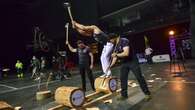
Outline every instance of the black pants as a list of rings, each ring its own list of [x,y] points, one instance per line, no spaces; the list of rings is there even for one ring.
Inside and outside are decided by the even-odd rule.
[[[146,57],[148,64],[152,64],[153,63],[152,59],[152,55],[146,55]]]
[[[121,67],[120,74],[121,86],[122,90],[121,91],[121,95],[124,97],[128,97],[128,74],[130,70],[132,71],[136,78],[142,90],[146,95],[150,95],[150,92],[147,86],[147,84],[144,77],[141,72],[141,70],[139,64],[135,61],[131,61],[133,62],[127,62],[122,64]]]
[[[80,66],[80,71],[82,82],[82,87],[85,92],[86,90],[86,81],[85,74],[87,74],[91,85],[92,89],[95,90],[94,84],[94,80],[93,76],[92,71],[89,67],[90,66]]]
[[[17,70],[16,68],[17,74],[21,74],[22,73],[22,69],[21,68],[17,68]]]

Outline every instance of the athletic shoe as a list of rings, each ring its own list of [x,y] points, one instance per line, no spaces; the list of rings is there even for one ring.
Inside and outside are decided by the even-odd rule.
[[[145,95],[144,100],[147,101],[151,100],[152,98],[152,96],[150,95]]]
[[[68,80],[68,79],[72,79],[70,78],[65,75],[64,74],[64,78]]]
[[[40,80],[40,77],[38,77],[33,80],[37,81]]]
[[[108,74],[104,74],[99,77],[106,77],[107,75]]]
[[[20,74],[17,74],[17,77],[20,78]]]
[[[108,75],[107,73],[106,78],[112,77],[112,74],[110,74]]]

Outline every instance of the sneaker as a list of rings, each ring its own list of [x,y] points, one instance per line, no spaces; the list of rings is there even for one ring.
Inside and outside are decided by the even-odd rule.
[[[17,78],[20,78],[20,74],[19,75],[18,73]]]
[[[65,75],[64,74],[64,78],[67,80],[72,79],[70,78]]]
[[[40,80],[40,77],[38,77],[33,80],[37,81]]]
[[[99,77],[106,77],[107,75],[108,74],[104,74]]]
[[[144,100],[147,101],[151,100],[152,98],[152,96],[150,95],[145,95]]]
[[[108,75],[107,73],[106,78],[112,77],[112,74],[110,74]]]

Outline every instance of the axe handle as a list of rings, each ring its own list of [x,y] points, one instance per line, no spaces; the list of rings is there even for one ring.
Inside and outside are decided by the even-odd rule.
[[[66,30],[66,40],[68,43],[69,39],[69,35],[68,37],[69,33],[69,25],[67,25]]]
[[[73,21],[73,17],[72,16],[71,9],[70,8],[72,7],[68,7],[68,12],[72,23]]]

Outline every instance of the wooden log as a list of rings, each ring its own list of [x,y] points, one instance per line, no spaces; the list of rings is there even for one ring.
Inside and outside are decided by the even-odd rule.
[[[36,93],[36,99],[39,100],[43,100],[47,98],[51,97],[51,91],[40,91]]]
[[[14,108],[10,105],[7,103],[3,101],[0,101],[0,110],[14,110]]]
[[[61,86],[63,87],[59,87],[55,92],[55,99],[58,104],[60,104],[70,107],[76,107],[74,108],[80,107],[84,104],[85,98],[85,94],[82,89],[81,89],[77,87],[69,87]]]
[[[99,91],[107,93],[114,92],[117,90],[117,79],[113,77],[106,78],[102,77],[99,77],[95,79],[95,85],[94,83],[97,92],[98,91]]]

